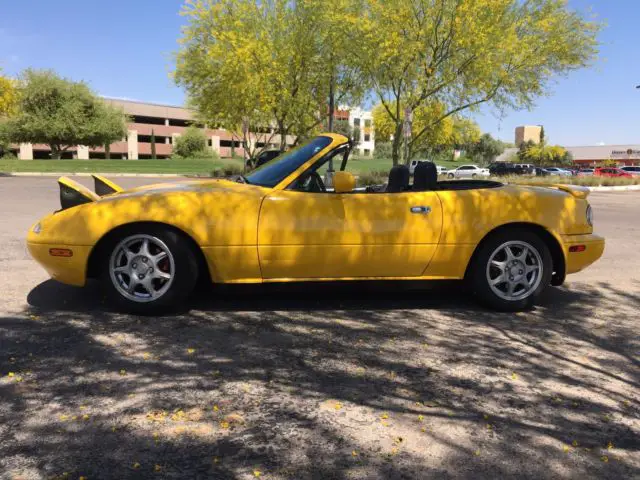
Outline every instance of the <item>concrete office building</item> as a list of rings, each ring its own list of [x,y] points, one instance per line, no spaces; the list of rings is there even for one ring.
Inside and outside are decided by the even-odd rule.
[[[129,118],[126,138],[110,145],[110,157],[116,159],[140,159],[151,158],[151,136],[153,131],[155,138],[157,158],[166,158],[171,155],[176,138],[182,134],[186,127],[194,122],[194,115],[192,111],[183,107],[125,100],[105,98],[105,102],[122,109]],[[233,154],[241,156],[245,153],[239,138],[235,138],[228,130],[203,128],[210,148],[219,153],[221,157],[229,157]],[[50,158],[50,149],[47,145],[33,144],[22,144],[14,148],[20,159]],[[66,151],[62,158],[88,159],[93,158],[105,158],[105,149],[82,146],[73,146]],[[251,135],[250,141],[261,147],[268,141],[268,146],[276,147],[280,145],[280,135],[261,135]],[[288,135],[286,142],[288,146],[293,145],[295,138]]]
[[[542,128],[542,126],[518,126],[515,130],[515,144],[517,148],[523,143],[528,141],[532,141],[537,144],[540,143]]]

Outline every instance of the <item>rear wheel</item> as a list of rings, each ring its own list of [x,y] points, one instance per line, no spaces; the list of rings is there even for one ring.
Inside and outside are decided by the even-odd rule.
[[[178,306],[192,292],[198,277],[198,263],[190,244],[177,232],[161,227],[149,227],[137,231],[131,230],[118,237],[106,251],[101,270],[103,283],[110,296],[120,308],[139,313],[155,313]]]
[[[452,173],[451,173],[446,176],[450,179],[453,179],[454,178],[454,174]]]
[[[521,229],[509,229],[493,235],[484,242],[475,256],[468,280],[474,293],[479,301],[492,308],[503,311],[518,311],[530,308],[550,283],[553,267],[551,254],[545,242],[533,232]]]

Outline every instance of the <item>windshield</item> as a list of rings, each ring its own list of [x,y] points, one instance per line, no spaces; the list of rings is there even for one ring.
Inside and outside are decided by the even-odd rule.
[[[332,141],[331,137],[320,136],[312,139],[308,142],[297,147],[285,153],[268,163],[258,168],[246,177],[247,183],[268,187],[274,187],[289,175],[323,149],[329,145]]]

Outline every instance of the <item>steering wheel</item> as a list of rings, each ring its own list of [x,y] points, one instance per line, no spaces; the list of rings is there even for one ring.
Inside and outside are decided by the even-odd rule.
[[[321,177],[317,172],[311,172],[307,177],[302,184],[302,190],[311,193],[323,193],[327,191]]]

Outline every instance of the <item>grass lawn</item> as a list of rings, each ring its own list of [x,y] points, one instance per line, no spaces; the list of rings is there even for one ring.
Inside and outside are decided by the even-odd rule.
[[[242,168],[242,159],[224,159],[220,160],[202,159],[188,159],[172,160],[168,159],[146,160],[101,160],[97,159],[85,160],[14,160],[0,159],[0,172],[10,173],[15,172],[44,172],[67,173],[141,173],[210,174],[212,170],[232,165]]]

